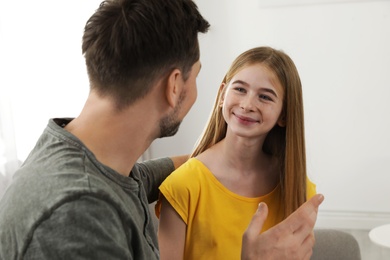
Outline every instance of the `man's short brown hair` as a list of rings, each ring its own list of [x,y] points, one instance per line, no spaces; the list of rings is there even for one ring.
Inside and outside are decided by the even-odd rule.
[[[90,80],[91,88],[97,90],[100,95],[108,95],[114,98],[117,103],[119,109],[129,105],[149,91],[153,83],[167,73],[176,68],[181,70],[185,78],[189,75],[192,65],[199,59],[198,32],[206,33],[210,25],[200,14],[195,3],[190,0],[109,0],[103,2],[87,22],[84,30],[82,50],[86,60],[87,69]]]

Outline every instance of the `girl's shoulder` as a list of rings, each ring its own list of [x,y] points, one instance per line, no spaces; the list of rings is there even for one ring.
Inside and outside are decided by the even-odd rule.
[[[217,145],[214,145],[214,146],[206,150],[195,157],[198,160],[209,169],[214,168],[213,166],[218,163],[218,159],[221,153],[219,151]]]

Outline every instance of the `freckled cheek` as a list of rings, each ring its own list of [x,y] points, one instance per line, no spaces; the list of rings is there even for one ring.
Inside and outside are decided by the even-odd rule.
[[[271,111],[269,118],[272,118],[275,123],[278,121],[281,115],[281,110],[277,109],[276,109],[272,111]]]
[[[240,105],[240,99],[235,97],[231,95],[227,95],[229,94],[225,95],[223,105],[226,106],[230,106],[230,107],[235,105],[238,106]]]

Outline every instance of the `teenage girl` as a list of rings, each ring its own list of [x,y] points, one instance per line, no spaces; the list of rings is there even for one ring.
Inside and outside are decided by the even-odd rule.
[[[304,114],[301,81],[297,70],[291,58],[283,52],[269,47],[258,47],[244,52],[235,59],[221,84],[209,121],[197,146],[188,161],[168,177],[160,187],[161,197],[155,211],[160,219],[158,231],[161,259],[240,259],[242,236],[248,225],[260,202],[266,203],[269,210],[267,219],[263,227],[262,233],[282,221],[316,193],[314,184],[309,181],[306,174],[306,162],[304,128]]]

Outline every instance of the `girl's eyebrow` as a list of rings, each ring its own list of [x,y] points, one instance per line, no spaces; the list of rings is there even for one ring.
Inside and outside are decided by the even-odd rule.
[[[271,94],[275,96],[275,97],[279,97],[278,96],[274,90],[269,88],[261,88],[261,90]],[[240,80],[236,80],[231,84],[239,84],[249,87],[249,84],[247,82]]]

